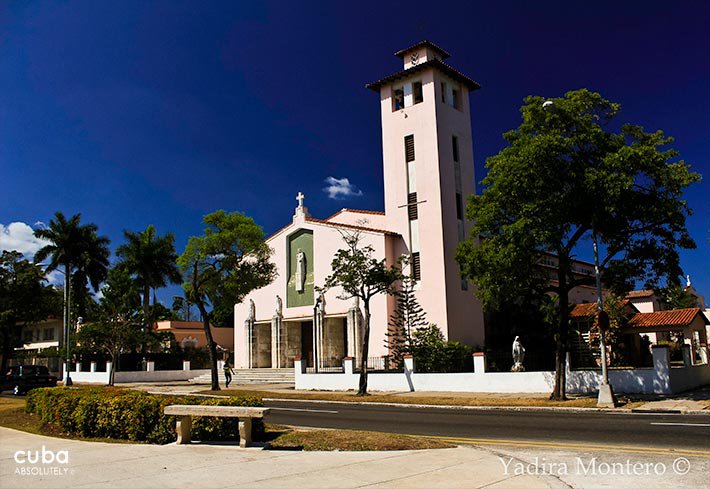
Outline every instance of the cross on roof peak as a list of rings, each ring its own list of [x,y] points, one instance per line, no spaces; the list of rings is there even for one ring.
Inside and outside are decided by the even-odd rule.
[[[299,206],[299,207],[303,207],[303,204],[305,197],[306,196],[299,191],[296,197],[297,202],[298,200]]]

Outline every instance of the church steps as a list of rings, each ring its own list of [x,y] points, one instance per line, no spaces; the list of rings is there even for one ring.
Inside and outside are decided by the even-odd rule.
[[[262,369],[235,369],[232,378],[233,383],[251,383],[255,384],[262,383],[277,383],[281,384],[286,383],[295,383],[294,370],[291,368],[284,368],[276,369],[264,368]],[[207,384],[211,383],[211,374],[207,373],[189,380],[192,383]],[[218,374],[220,383],[224,383],[225,379],[224,372],[219,369]]]

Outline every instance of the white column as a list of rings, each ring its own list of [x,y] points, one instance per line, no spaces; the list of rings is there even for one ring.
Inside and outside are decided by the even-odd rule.
[[[190,360],[183,360],[182,367],[183,371],[189,371],[191,368],[191,364]]]
[[[254,324],[252,320],[248,319],[244,321],[244,367],[249,368],[253,368],[253,346],[254,328]]]
[[[474,374],[485,374],[485,353],[481,352],[474,352],[473,355],[474,370]]]
[[[95,361],[91,361],[90,364],[90,372],[96,372],[97,366],[97,362]]]
[[[150,372],[154,372],[155,370],[155,362],[151,360],[148,360],[146,364],[146,371]]]
[[[406,374],[410,374],[414,373],[415,368],[415,364],[414,359],[412,355],[404,355],[404,369]]]
[[[344,373],[347,374],[353,374],[353,358],[351,357],[347,357],[343,358],[343,363]]]
[[[271,323],[271,368],[279,368],[279,361],[280,357],[279,353],[279,319],[277,315],[273,315]]]

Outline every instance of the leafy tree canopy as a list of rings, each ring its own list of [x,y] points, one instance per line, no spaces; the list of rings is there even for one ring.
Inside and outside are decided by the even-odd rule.
[[[276,275],[275,265],[269,261],[272,251],[265,243],[263,230],[252,219],[239,212],[228,213],[220,210],[204,216],[203,221],[206,226],[202,237],[191,237],[185,250],[178,260],[178,264],[182,269],[185,280],[183,287],[186,299],[197,306],[202,315],[205,332],[210,351],[212,372],[212,390],[220,390],[217,382],[216,347],[209,328],[210,324],[223,324],[232,317],[234,304],[242,301],[247,294],[272,282]]]
[[[683,198],[684,189],[700,179],[670,146],[673,140],[660,131],[646,132],[641,126],[615,123],[621,105],[602,98],[600,94],[581,89],[551,100],[536,96],[526,98],[520,127],[504,134],[508,146],[487,160],[487,173],[482,194],[469,196],[467,216],[473,223],[470,239],[460,246],[457,255],[464,274],[475,283],[478,295],[487,309],[494,308],[506,298],[523,296],[531,290],[556,293],[560,299],[558,334],[558,359],[566,347],[568,324],[567,294],[575,286],[593,283],[593,277],[581,277],[573,272],[572,261],[593,229],[598,234],[601,244],[601,266],[605,282],[618,291],[629,289],[636,280],[654,281],[681,275],[677,248],[693,248],[695,244],[685,227],[686,217],[692,212]],[[547,252],[555,255],[557,262],[550,277],[538,264]],[[563,355],[557,366],[557,384],[561,380]],[[563,397],[556,387],[557,397]]]

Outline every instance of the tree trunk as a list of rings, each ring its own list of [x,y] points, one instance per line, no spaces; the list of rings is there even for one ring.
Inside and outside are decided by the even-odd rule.
[[[10,337],[10,333],[9,328],[14,327],[14,323],[9,322],[15,320],[11,319],[8,319],[7,323],[2,329],[2,337],[3,341],[2,352],[2,358],[0,362],[0,374],[4,375],[7,370],[8,357],[11,352]]]
[[[359,388],[357,396],[364,396],[368,395],[367,390],[367,363],[369,351],[370,321],[370,315],[369,300],[363,300],[365,321],[365,330],[363,338],[363,344],[361,350],[361,369],[359,381]]]
[[[558,254],[558,267],[557,271],[558,279],[558,303],[559,307],[558,316],[558,323],[556,339],[555,368],[555,384],[549,399],[561,401],[566,400],[566,365],[567,343],[569,327],[569,292],[567,284],[568,259]]]
[[[209,351],[211,375],[211,390],[216,391],[220,390],[217,363],[217,357],[216,344],[213,339],[210,327],[210,316],[207,312],[202,303],[198,302],[197,304],[203,319],[203,326],[208,346]]]
[[[143,285],[143,308],[144,318],[145,330],[148,330],[149,317],[150,301],[150,287],[147,285]]]
[[[111,363],[111,367],[109,372],[109,376],[108,385],[110,386],[114,386],[115,380],[115,374],[116,366],[118,359],[118,354],[117,352],[113,352],[111,356],[112,361]]]

